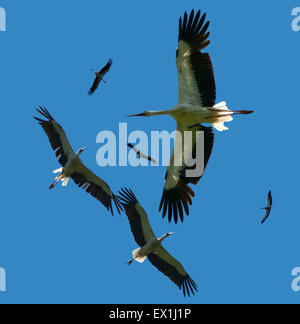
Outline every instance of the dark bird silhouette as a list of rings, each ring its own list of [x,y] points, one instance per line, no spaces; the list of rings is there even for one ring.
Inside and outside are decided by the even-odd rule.
[[[91,95],[96,91],[99,86],[100,82],[102,81],[105,83],[104,77],[109,71],[113,62],[112,59],[109,59],[109,60],[105,66],[100,70],[100,72],[95,71],[94,74],[95,72],[96,77],[93,84],[88,93],[90,95]]]
[[[146,155],[139,150],[132,144],[129,143],[127,144],[129,148],[130,148],[135,152],[136,152],[138,159],[141,159],[142,158],[151,162],[155,164],[157,164],[157,161],[150,156]]]
[[[267,219],[268,219],[270,214],[273,207],[273,202],[272,195],[271,191],[269,191],[267,201],[268,201],[268,205],[266,207],[262,208],[260,208],[266,210],[266,213],[261,223],[262,224],[264,224]]]

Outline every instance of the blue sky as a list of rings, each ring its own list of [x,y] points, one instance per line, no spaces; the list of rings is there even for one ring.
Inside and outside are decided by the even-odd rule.
[[[7,271],[7,293],[0,293],[0,303],[300,303],[300,294],[292,291],[292,268],[300,266],[299,247],[300,221],[298,209],[299,173],[298,131],[299,127],[299,65],[300,33],[293,32],[291,10],[300,3],[296,1],[225,1],[151,1],[37,1],[1,1],[0,6],[7,10],[7,32],[0,32],[1,54],[0,67],[2,176],[0,227],[0,266]],[[206,11],[210,20],[211,44],[208,48],[214,64],[217,87],[217,101],[226,100],[230,108],[255,109],[255,114],[236,118],[229,125],[230,131],[216,134],[214,151],[204,177],[195,189],[196,196],[189,215],[183,224],[169,224],[158,211],[164,180],[165,168],[99,167],[96,162],[96,153],[100,146],[96,142],[96,135],[102,130],[117,131],[119,122],[128,122],[129,131],[175,130],[175,121],[168,117],[148,119],[127,119],[126,115],[143,111],[148,108],[169,108],[177,103],[177,77],[175,57],[179,16],[193,8]],[[115,192],[124,186],[131,187],[148,214],[157,237],[174,230],[175,234],[163,244],[184,266],[199,287],[199,294],[186,300],[176,286],[147,262],[129,267],[125,264],[136,247],[125,215],[111,217],[101,204],[70,182],[67,188],[57,187],[52,193],[47,189],[53,179],[52,170],[59,166],[43,131],[32,118],[38,105],[44,105],[65,129],[74,149],[87,146],[82,158],[88,167],[107,181]],[[86,96],[93,78],[90,68],[97,69],[111,57],[114,62],[106,84],[92,97]],[[275,208],[268,222],[260,226],[268,189],[273,191]]]

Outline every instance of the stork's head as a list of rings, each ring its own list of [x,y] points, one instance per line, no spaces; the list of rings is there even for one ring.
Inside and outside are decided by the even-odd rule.
[[[143,113],[127,116],[128,117],[140,117],[138,116],[148,117],[162,115],[172,115],[172,110],[160,110],[154,111],[150,110],[148,111],[144,111]]]
[[[151,112],[149,111],[145,111],[145,112],[138,114],[126,116],[129,117],[142,117],[140,116],[144,117],[148,117],[151,116]]]
[[[98,72],[93,69],[90,70],[97,76]]]
[[[173,232],[168,232],[170,233],[166,233],[161,239],[158,240],[161,242],[163,241],[170,236],[174,234]]]
[[[86,148],[85,146],[84,148],[80,148],[77,153],[77,155],[76,153],[77,158],[81,155]]]

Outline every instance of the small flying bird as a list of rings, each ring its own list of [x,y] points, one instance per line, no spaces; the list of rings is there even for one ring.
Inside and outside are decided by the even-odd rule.
[[[266,210],[266,212],[265,216],[262,221],[261,224],[264,224],[265,222],[268,218],[270,214],[273,207],[274,207],[273,204],[272,194],[271,191],[269,191],[267,200],[268,202],[268,203],[267,207],[262,208],[260,209]]]
[[[154,234],[145,211],[139,203],[131,190],[124,188],[119,193],[119,198],[121,201],[124,208],[130,224],[131,230],[134,236],[136,243],[141,247],[133,251],[133,259],[127,262],[128,265],[132,264],[135,259],[138,262],[143,263],[147,257],[152,264],[152,265],[165,275],[181,289],[183,290],[184,296],[192,294],[197,291],[197,286],[180,263],[167,252],[162,245],[162,241],[174,233],[166,233],[163,237],[158,239]]]
[[[99,85],[102,80],[105,84],[106,82],[104,79],[104,77],[109,71],[113,62],[112,59],[109,59],[109,60],[105,66],[99,71],[101,72],[94,71],[92,70],[96,76],[96,77],[92,86],[88,92],[89,95],[91,95],[96,91],[99,86]]]
[[[208,39],[209,35],[208,29],[210,22],[205,22],[206,18],[206,14],[201,15],[200,9],[196,14],[192,9],[190,16],[185,12],[184,17],[179,19],[179,31],[178,46],[176,56],[176,60],[179,84],[179,100],[177,105],[173,108],[168,110],[154,111],[146,111],[140,114],[130,116],[128,117],[141,116],[148,117],[162,115],[169,115],[175,119],[177,123],[177,130],[182,136],[187,131],[192,131],[194,139],[191,143],[183,143],[181,156],[176,156],[172,155],[170,165],[167,170],[163,194],[159,210],[163,210],[163,218],[168,212],[168,220],[178,221],[178,213],[183,223],[183,207],[186,214],[190,214],[188,204],[191,205],[194,193],[188,184],[191,183],[196,185],[203,175],[194,178],[190,178],[186,176],[187,167],[184,162],[184,157],[188,160],[194,156],[197,141],[196,136],[197,131],[204,131],[205,135],[205,168],[207,164],[212,150],[214,139],[213,129],[200,125],[206,123],[210,124],[219,131],[223,131],[228,129],[223,123],[233,121],[232,115],[249,114],[253,112],[248,110],[229,110],[225,101],[216,104],[216,87],[213,66],[209,54],[202,51],[211,43]],[[182,166],[176,166],[173,161],[182,161]],[[175,146],[178,145],[176,137]]]
[[[34,116],[44,130],[56,155],[62,167],[53,171],[53,173],[59,173],[55,180],[48,189],[53,189],[58,182],[62,180],[62,186],[67,186],[69,180],[71,177],[76,184],[84,189],[95,198],[99,201],[113,214],[112,201],[113,201],[119,214],[122,207],[117,197],[112,192],[110,188],[106,183],[87,168],[81,161],[80,156],[85,149],[86,148],[80,148],[76,154],[74,152],[62,127],[59,125],[45,108],[40,107],[36,111],[48,120],[44,120]]]
[[[129,143],[127,144],[129,148],[130,148],[135,152],[136,152],[138,159],[141,159],[142,158],[151,162],[155,164],[157,164],[157,161],[150,156],[144,154],[139,150],[132,144]]]

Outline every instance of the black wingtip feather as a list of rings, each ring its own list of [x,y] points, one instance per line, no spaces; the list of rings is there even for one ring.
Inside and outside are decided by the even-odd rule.
[[[184,297],[186,297],[186,291],[185,287],[185,283],[184,281],[181,285],[180,290],[182,286],[182,288]]]
[[[188,17],[187,11],[184,15],[183,22],[181,16],[179,22],[179,40],[182,40],[190,44],[192,52],[199,51],[203,49],[208,46],[209,42],[205,42],[207,38],[206,32],[210,24],[209,20],[204,24],[206,18],[206,14],[205,12],[201,18],[201,11],[199,10],[195,16],[193,9]]]
[[[188,274],[184,275],[181,274],[176,268],[176,267],[171,264],[167,262],[158,255],[153,253],[152,253],[148,255],[149,262],[154,266],[161,272],[168,277],[171,281],[177,285],[180,290],[182,290],[184,297],[193,295],[194,295],[196,290],[198,292],[196,284],[193,281]]]
[[[54,119],[45,107],[38,106],[40,107],[35,109],[38,111],[36,112],[38,112],[43,116],[49,120],[54,121]]]
[[[198,288],[194,281],[192,279],[188,274],[184,279],[182,286],[184,296],[185,298],[187,294],[190,298],[192,296],[190,295],[195,295],[196,292],[198,292]]]
[[[118,193],[120,194],[116,197],[118,197],[118,199],[123,206],[124,207],[128,206],[129,205],[133,206],[138,202],[137,199],[134,194],[132,190],[125,187],[126,188],[122,188]]]
[[[113,194],[112,197],[113,200],[116,208],[119,214],[122,214],[120,213],[124,210],[123,209],[122,205],[119,199],[116,195]]]
[[[191,197],[194,197],[194,191],[187,185],[182,182],[176,187],[168,190],[164,189],[161,200],[159,208],[159,212],[163,211],[162,212],[163,219],[168,213],[168,220],[170,223],[173,219],[176,225],[178,222],[178,215],[182,223],[184,218],[182,206],[183,204],[187,217],[189,214],[189,209],[188,205],[192,205],[192,201]]]
[[[64,167],[67,162],[67,157],[63,151],[60,136],[54,126],[55,121],[53,117],[51,115],[46,108],[40,106],[40,107],[36,109],[37,112],[47,119],[48,120],[44,120],[37,117],[34,117],[39,123],[43,129],[47,136],[51,146],[54,151],[57,158],[59,158],[59,163]]]

